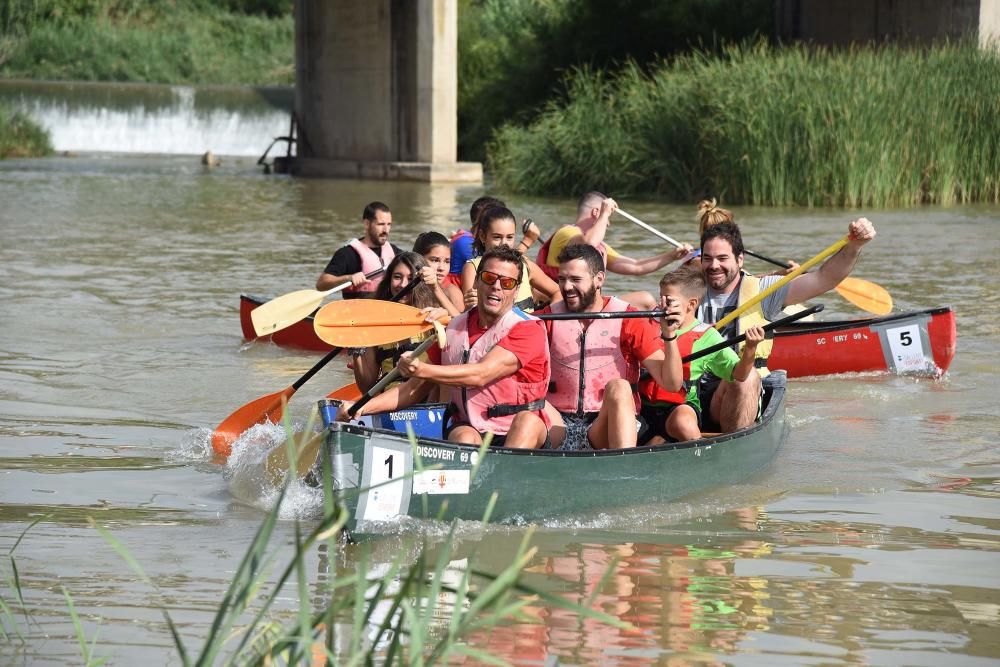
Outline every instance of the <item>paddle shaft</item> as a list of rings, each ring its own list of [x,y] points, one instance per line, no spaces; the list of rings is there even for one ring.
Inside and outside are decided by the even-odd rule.
[[[297,390],[341,352],[344,348],[335,347],[329,352],[292,385],[293,390]],[[415,276],[410,282],[395,295],[390,299],[397,302],[407,295],[419,284],[420,280]],[[380,269],[372,274],[366,274],[366,278],[384,270]]]
[[[647,311],[616,311],[549,313],[535,314],[534,317],[541,320],[593,320],[647,318],[657,318],[662,317],[665,313],[659,310],[651,310]]]
[[[398,366],[394,368],[365,393],[360,400],[352,405],[348,410],[348,414],[353,417],[359,409],[368,403],[372,398],[378,394],[388,385],[400,377],[401,373]],[[412,356],[417,357],[425,352],[438,341],[436,335],[432,335],[425,340],[412,352]]]
[[[745,333],[738,336],[728,339],[692,354],[690,354],[682,358],[682,362],[686,363],[714,353],[731,346],[744,342],[746,338]],[[768,332],[808,316],[822,311],[824,308],[824,304],[816,304],[802,311],[770,323],[763,327],[764,331]]]
[[[349,280],[321,293],[324,297],[344,290],[352,285],[352,281]],[[385,271],[385,267],[380,267],[369,273],[365,274],[365,278],[369,281]]]
[[[760,302],[765,298],[791,281],[815,265],[842,249],[850,239],[849,235],[839,240],[777,281],[773,284],[739,306],[733,311],[713,325],[716,329],[720,329]]]
[[[768,257],[746,249],[744,249],[744,253],[751,256],[769,263],[784,269],[791,269],[791,264],[772,258]]]
[[[615,210],[621,215],[632,222],[676,247],[681,247],[680,243],[674,239],[619,208]]]

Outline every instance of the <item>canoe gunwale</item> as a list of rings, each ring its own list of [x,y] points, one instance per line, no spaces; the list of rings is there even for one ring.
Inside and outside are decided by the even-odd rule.
[[[780,413],[785,401],[787,386],[784,371],[775,371],[771,374],[775,376],[768,401],[760,420],[751,426],[737,431],[706,438],[675,443],[667,443],[622,449],[588,450],[569,451],[542,449],[515,449],[503,447],[490,447],[487,451],[487,455],[574,458],[590,458],[653,454],[712,446],[739,439],[769,428],[776,415]],[[374,434],[408,440],[407,435],[398,431],[341,423],[331,423],[329,430],[367,437]],[[419,437],[416,444],[424,444],[451,449],[457,451],[478,452],[480,446],[452,442],[438,438]]]
[[[797,322],[786,325],[778,329],[774,337],[807,335],[815,333],[827,333],[834,330],[866,327],[911,318],[915,316],[926,315],[933,316],[946,314],[953,311],[952,306],[942,306],[934,308],[912,311],[881,317],[876,317],[840,320],[835,320],[815,322]]]

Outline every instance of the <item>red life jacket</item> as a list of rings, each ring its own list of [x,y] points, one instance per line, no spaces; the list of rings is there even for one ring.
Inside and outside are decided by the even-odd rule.
[[[547,263],[550,246],[554,233],[540,247],[536,257],[536,263],[541,268],[544,273],[554,280],[558,280],[558,266],[551,266]],[[607,271],[607,247],[603,242],[594,247],[600,254]]]
[[[491,432],[495,435],[507,435],[516,413],[523,410],[542,410],[550,376],[547,371],[540,382],[526,383],[518,381],[515,373],[500,379],[482,388],[451,387],[451,402],[456,407],[457,421],[467,423],[482,433]],[[447,327],[446,346],[442,352],[442,363],[448,365],[478,362],[488,354],[510,331],[514,326],[526,320],[539,321],[516,308],[502,316],[469,347],[468,312],[453,318]]]
[[[552,380],[547,398],[558,411],[569,413],[598,412],[603,402],[605,387],[613,379],[624,378],[634,387],[639,379],[639,363],[625,356],[621,348],[621,331],[624,319],[589,320],[589,327],[582,320],[551,320],[546,322],[549,338],[552,372]],[[616,297],[609,297],[601,311],[608,312],[636,310],[626,302]],[[555,313],[567,312],[563,301],[550,305],[550,310]],[[637,415],[640,407],[639,396],[633,391]]]
[[[366,244],[359,239],[355,238],[348,245],[358,254],[362,264],[361,272],[367,275],[373,271],[387,266],[395,256],[394,251],[390,243],[386,242],[381,246],[380,251],[381,256],[377,254]],[[353,297],[373,295],[386,274],[382,273],[356,288],[352,286],[345,289],[343,293],[352,295]]]
[[[664,403],[681,404],[685,403],[690,380],[690,362],[682,362],[682,374],[684,385],[681,390],[674,392],[668,391],[655,382],[652,377],[647,376],[640,379],[638,386],[639,393],[644,403]],[[679,336],[677,342],[678,351],[682,358],[690,354],[696,341],[710,329],[711,325],[700,323],[690,330]]]

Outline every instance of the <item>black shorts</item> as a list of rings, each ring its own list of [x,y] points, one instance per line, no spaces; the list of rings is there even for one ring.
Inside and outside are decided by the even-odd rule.
[[[711,417],[711,404],[715,393],[720,385],[722,380],[710,372],[706,372],[699,381],[697,387],[699,401],[704,411],[704,416],[699,418],[699,420],[702,430],[713,432],[722,432],[721,425]],[[762,402],[765,386],[768,382],[768,378],[764,377],[761,383],[761,394],[758,400],[758,411],[757,418],[759,421],[761,414]]]
[[[681,405],[687,405],[693,409],[696,415],[699,429],[702,429],[702,423],[703,419],[701,411],[694,405],[690,403],[678,404],[662,404],[652,405],[643,403],[640,414],[641,427],[638,436],[638,445],[647,444],[653,437],[659,436],[670,442],[677,441],[666,433],[666,423],[671,413]]]

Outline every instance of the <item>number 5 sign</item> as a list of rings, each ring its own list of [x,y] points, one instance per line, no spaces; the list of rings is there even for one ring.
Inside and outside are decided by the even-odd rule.
[[[930,320],[929,316],[910,317],[878,325],[874,325],[870,328],[879,334],[888,370],[898,373],[932,373],[936,370],[933,359],[929,354],[930,347],[927,327]]]

